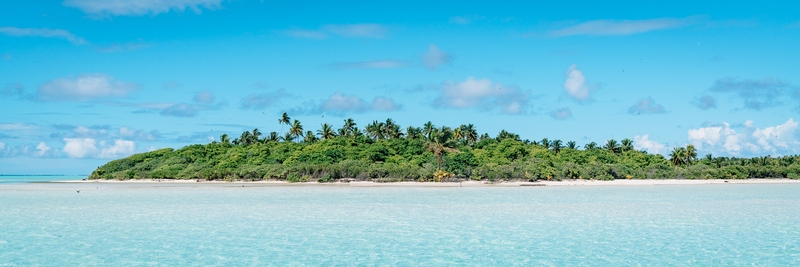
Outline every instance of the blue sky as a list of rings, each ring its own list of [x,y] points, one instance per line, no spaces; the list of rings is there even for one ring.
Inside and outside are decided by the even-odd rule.
[[[374,120],[394,119],[403,127],[431,121],[436,125],[475,124],[479,132],[494,135],[502,129],[520,134],[525,139],[538,140],[544,138],[601,143],[608,139],[632,138],[637,149],[666,154],[673,146],[696,145],[701,155],[709,153],[718,156],[775,156],[799,153],[800,69],[800,4],[789,1],[745,3],[727,1],[642,3],[638,1],[530,3],[526,1],[486,2],[366,1],[68,0],[64,1],[2,1],[0,11],[0,174],[86,174],[109,160],[152,149],[210,142],[223,133],[238,136],[243,130],[280,131],[278,116],[284,111],[314,132],[325,122],[339,126],[345,118],[354,118],[360,127]]]

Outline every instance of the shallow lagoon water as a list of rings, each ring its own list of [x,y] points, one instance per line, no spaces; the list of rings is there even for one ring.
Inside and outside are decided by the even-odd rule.
[[[410,266],[473,265],[483,266],[578,265],[685,265],[708,266],[735,265],[798,266],[800,258],[800,185],[788,184],[555,187],[446,187],[246,186],[235,184],[65,184],[9,183],[0,186],[0,266],[62,265],[173,266],[177,265],[212,266],[353,266]]]

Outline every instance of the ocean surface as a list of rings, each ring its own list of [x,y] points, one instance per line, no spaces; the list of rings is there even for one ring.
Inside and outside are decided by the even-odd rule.
[[[763,184],[664,186],[522,187],[476,187],[468,188],[305,186],[257,186],[234,184],[158,184],[82,184],[7,182],[0,185],[0,266],[360,266],[658,266],[800,266],[800,185]]]

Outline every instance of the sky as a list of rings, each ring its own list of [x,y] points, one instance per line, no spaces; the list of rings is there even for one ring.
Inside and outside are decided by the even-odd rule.
[[[87,174],[107,161],[168,146],[174,148],[217,140],[222,133],[238,137],[242,131],[258,128],[263,133],[284,131],[277,120],[284,111],[301,122],[306,130],[317,131],[323,122],[339,127],[345,118],[353,118],[359,126],[391,118],[403,127],[420,126],[426,122],[454,127],[472,122],[480,133],[495,135],[502,129],[519,134],[523,139],[576,141],[579,145],[631,138],[636,149],[666,155],[674,147],[693,144],[701,155],[746,157],[800,154],[800,51],[800,2],[792,1],[660,1],[406,1],[86,0],[44,1],[0,1],[0,174]]]

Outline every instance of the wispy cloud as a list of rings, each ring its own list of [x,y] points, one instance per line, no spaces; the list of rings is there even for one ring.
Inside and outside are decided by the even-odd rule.
[[[58,38],[67,40],[72,43],[78,45],[84,44],[87,42],[85,40],[73,34],[68,31],[60,29],[38,28],[28,28],[6,27],[0,27],[0,33],[10,36],[29,37],[37,37],[54,38]]]
[[[168,81],[162,84],[162,87],[165,89],[173,89],[178,88],[184,86],[180,83],[177,83],[179,82],[172,80],[174,81]]]
[[[727,77],[716,80],[709,90],[716,93],[733,93],[740,97],[744,102],[744,109],[760,110],[767,108],[783,105],[785,103],[781,100],[794,98],[795,101],[800,101],[800,95],[792,94],[799,88],[783,80],[770,77],[759,80],[745,79],[738,79]]]
[[[561,108],[553,111],[549,114],[553,119],[560,120],[565,120],[571,118],[573,115],[570,109],[566,107],[565,108]]]
[[[158,113],[163,116],[177,117],[182,118],[197,117],[201,112],[206,111],[216,110],[228,103],[222,101],[215,103],[202,104],[194,103],[157,102],[151,102],[133,103],[114,101],[103,101],[102,104],[113,106],[133,108],[137,109],[132,113]]]
[[[388,97],[378,96],[369,102],[355,95],[344,94],[340,92],[337,92],[318,104],[312,103],[311,102],[307,103],[308,108],[299,108],[291,111],[291,113],[310,114],[331,114],[341,116],[347,114],[351,114],[371,112],[387,112],[399,110],[403,107]]]
[[[12,97],[21,96],[24,92],[24,87],[25,86],[20,83],[12,83],[5,86],[1,89],[0,90],[0,97]]]
[[[0,131],[30,131],[42,129],[42,127],[34,124],[20,123],[0,123]]]
[[[325,39],[332,35],[344,37],[357,38],[385,38],[388,34],[388,29],[385,25],[377,24],[330,24],[322,26],[320,29],[315,30],[297,29],[284,31],[285,34],[298,38],[319,39]]]
[[[646,97],[648,98],[643,98],[639,100],[630,107],[628,109],[628,113],[632,115],[651,114],[661,114],[666,112],[665,108],[661,105],[657,103],[652,97]]]
[[[703,110],[707,110],[712,108],[716,108],[716,101],[712,96],[708,95],[704,95],[697,99],[691,104],[693,104],[697,107]]]
[[[207,90],[199,92],[193,97],[192,101],[195,102],[205,104],[211,104],[215,102],[215,98],[212,92]]]
[[[452,56],[439,49],[436,45],[430,44],[428,49],[422,57],[422,61],[425,67],[431,70],[435,70],[440,66],[444,64],[448,64],[452,62],[453,59]]]
[[[438,88],[439,95],[433,99],[432,103],[434,107],[459,109],[476,108],[483,110],[490,110],[501,109],[503,113],[512,114],[517,114],[524,113],[524,109],[529,103],[531,98],[530,91],[521,89],[515,85],[506,86],[501,83],[495,83],[488,79],[477,79],[469,77],[461,82],[454,82],[450,81],[445,83]]]
[[[36,94],[36,99],[43,101],[85,101],[94,99],[123,97],[140,88],[137,84],[116,80],[112,77],[104,74],[84,74],[76,77],[61,78],[50,81],[39,87]]]
[[[688,17],[686,18],[661,18],[641,20],[596,20],[584,22],[579,24],[560,29],[549,31],[548,35],[557,37],[579,35],[592,35],[596,36],[615,35],[627,35],[643,33],[652,31],[679,28],[699,23],[700,17]]]
[[[121,44],[110,44],[106,46],[99,46],[95,47],[95,51],[103,53],[111,53],[122,52],[133,51],[150,46],[148,44],[140,43],[123,43]]]
[[[220,8],[222,0],[146,0],[142,1],[116,0],[65,0],[62,5],[77,8],[85,13],[98,16],[114,15],[119,16],[141,16],[150,14],[155,15],[162,13],[167,13],[173,10],[180,12],[190,9],[199,15],[202,11],[201,7],[211,10]]]
[[[456,16],[449,18],[449,22],[454,24],[465,25],[473,23],[473,22],[485,19],[485,17],[480,15],[465,15],[463,16]]]
[[[376,60],[374,61],[348,62],[337,62],[328,66],[334,69],[385,69],[398,68],[402,67],[407,66],[407,63],[397,60]]]
[[[246,96],[240,100],[240,108],[243,109],[262,110],[266,108],[270,107],[278,103],[281,99],[285,98],[290,97],[290,94],[286,93],[286,90],[281,89],[271,92],[264,93],[258,94],[251,94]]]

